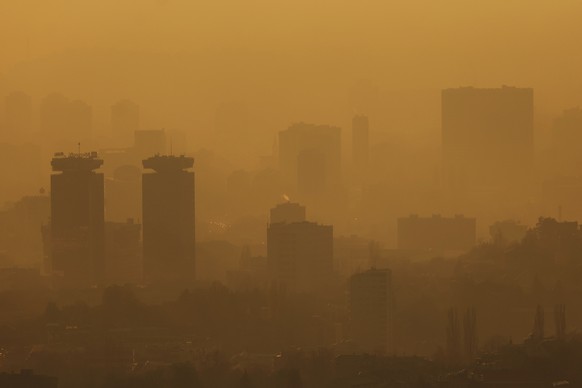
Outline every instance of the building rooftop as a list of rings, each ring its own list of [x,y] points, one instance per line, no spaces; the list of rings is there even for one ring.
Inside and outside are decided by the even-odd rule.
[[[185,169],[192,168],[195,160],[191,157],[187,157],[183,155],[178,156],[168,155],[156,155],[142,161],[143,167],[147,169],[152,169],[158,172],[180,171]]]
[[[91,171],[99,168],[103,164],[103,160],[98,158],[97,152],[81,153],[71,153],[66,155],[62,152],[54,153],[54,156],[51,162],[52,170],[64,172],[73,171]]]

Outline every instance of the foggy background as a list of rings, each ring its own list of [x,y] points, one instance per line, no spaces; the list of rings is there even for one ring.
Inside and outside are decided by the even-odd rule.
[[[96,372],[161,360],[168,365],[184,357],[207,379],[248,375],[237,356],[256,367],[261,355],[276,358],[271,369],[252,370],[253,378],[279,378],[275,371],[299,370],[313,388],[323,386],[308,357],[331,364],[343,355],[352,354],[358,318],[363,339],[377,319],[376,306],[353,313],[368,301],[368,292],[395,303],[383,305],[391,326],[374,327],[381,338],[396,336],[384,353],[419,356],[449,372],[462,363],[449,335],[458,309],[466,323],[477,310],[477,328],[480,350],[491,353],[523,342],[525,353],[549,338],[566,339],[566,329],[558,330],[567,304],[570,346],[582,349],[576,327],[581,325],[582,222],[582,110],[581,2],[577,0],[324,0],[82,0],[0,0],[0,307],[6,311],[0,326],[0,356],[5,345],[13,352],[0,370],[32,365],[46,375],[65,375],[66,387],[74,387],[94,360],[62,372],[70,354],[51,345],[79,346],[87,354],[112,363]],[[94,285],[93,278],[67,290],[55,286],[62,275],[46,270],[52,251],[61,241],[50,236],[51,200],[60,189],[60,215],[72,213],[68,205],[76,195],[65,183],[59,190],[51,179],[51,160],[56,152],[66,153],[55,158],[105,159],[94,181],[104,180],[104,200],[97,199],[99,252],[91,251],[114,276]],[[195,256],[195,271],[169,270],[190,276],[185,284],[159,285],[143,280],[143,226],[146,208],[187,236],[175,255]],[[149,187],[151,198],[142,209],[142,175],[157,179],[141,162],[157,153],[187,156],[182,192],[185,203],[167,201],[169,212],[156,205],[156,192],[170,185],[153,182]],[[267,245],[286,248],[286,226],[299,229],[297,260],[307,257],[303,275],[307,291],[277,286],[270,262],[289,258]],[[352,147],[353,119],[361,115],[369,118],[369,163],[357,167]],[[467,185],[451,186],[444,175],[459,166],[478,166]],[[317,152],[310,154],[296,147],[292,129],[326,133],[304,141]],[[444,137],[466,125],[470,145],[455,155],[455,141],[444,142]],[[295,221],[274,222],[272,210],[294,211],[295,201],[307,207]],[[452,103],[448,122],[443,117],[446,91],[461,93],[460,104]],[[113,110],[122,107],[136,114],[127,123],[113,119]],[[505,128],[519,145],[503,156]],[[529,122],[533,116],[533,156],[517,160],[529,151]],[[302,167],[307,184],[300,185],[288,171]],[[520,98],[490,101],[480,97],[496,92]],[[165,135],[165,139],[133,140],[134,129],[146,136]],[[538,323],[546,305],[548,330]],[[477,354],[474,348],[463,361],[468,366]],[[308,191],[324,177],[320,192]],[[338,155],[338,166],[325,165]]]

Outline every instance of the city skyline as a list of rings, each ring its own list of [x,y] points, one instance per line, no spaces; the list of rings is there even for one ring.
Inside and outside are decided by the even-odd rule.
[[[69,388],[345,388],[582,387],[582,197],[582,51],[578,50],[582,4],[579,0],[368,0],[297,0],[289,3],[260,0],[0,0],[0,347],[0,387]]]

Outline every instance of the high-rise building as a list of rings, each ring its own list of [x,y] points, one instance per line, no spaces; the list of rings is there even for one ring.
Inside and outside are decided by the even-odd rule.
[[[50,150],[54,151],[65,148],[73,148],[79,141],[75,138],[64,140],[69,135],[68,114],[69,99],[61,94],[55,93],[51,93],[41,100],[40,107],[40,130],[45,139],[49,139],[47,144]]]
[[[319,179],[323,180],[328,187],[338,186],[341,182],[341,129],[337,127],[299,123],[291,126],[286,130],[279,132],[279,164],[285,180],[295,188],[298,183],[298,176],[300,160],[300,156],[303,152],[308,151],[312,154],[318,154],[322,157],[322,162],[318,163]]]
[[[462,88],[442,90],[442,133],[443,175],[445,187],[452,192],[466,190],[522,188],[530,182],[533,156],[533,88],[504,87],[495,89]]]
[[[385,354],[394,351],[394,341],[393,324],[394,316],[391,271],[387,269],[371,269],[367,271],[353,275],[350,279],[349,294],[350,329],[351,337],[361,352]]]
[[[50,259],[53,272],[62,274],[64,284],[68,286],[86,286],[101,282],[104,268],[104,181],[103,174],[94,171],[101,166],[102,160],[98,158],[96,152],[85,154],[71,154],[67,156],[61,153],[55,155],[51,162],[52,168],[55,173],[51,175],[51,207],[50,240],[51,246]]]
[[[139,105],[128,99],[124,99],[119,101],[111,106],[111,125],[114,137],[120,140],[126,146],[131,145],[133,138],[135,132],[139,130]]]
[[[322,290],[328,285],[333,273],[333,227],[329,225],[320,225],[316,223],[305,221],[293,222],[301,217],[300,207],[292,210],[279,207],[274,210],[276,216],[272,218],[267,231],[267,254],[269,267],[273,280],[293,291],[308,292]],[[273,220],[284,220],[281,222],[273,222]],[[289,218],[290,222],[286,222]]]
[[[315,149],[307,149],[300,152],[297,157],[297,192],[300,198],[307,200],[320,199],[325,196],[327,191],[330,187],[329,182],[327,161],[325,155],[322,151]]]
[[[40,107],[40,115],[41,133],[49,140],[47,146],[53,151],[65,148],[71,148],[79,144],[86,145],[91,141],[92,123],[92,107],[83,101],[79,100],[70,101],[67,97],[57,93],[51,93],[42,100]]]
[[[346,277],[348,277],[363,270],[370,268],[372,265],[372,255],[374,244],[371,240],[354,235],[348,236],[339,236],[334,239],[334,267],[336,268],[337,272]]]
[[[143,238],[144,277],[147,281],[167,283],[185,283],[193,281],[195,276],[195,187],[194,172],[185,170],[193,167],[194,162],[193,158],[182,156],[154,156],[143,161],[143,168],[154,170],[153,173],[144,172],[142,180]]]
[[[302,222],[306,221],[306,208],[298,203],[285,202],[287,203],[278,204],[278,205],[270,210],[270,224],[281,223],[291,223]]]
[[[366,171],[369,158],[369,121],[367,116],[357,115],[352,118],[352,153],[353,163],[357,174],[362,174]]]

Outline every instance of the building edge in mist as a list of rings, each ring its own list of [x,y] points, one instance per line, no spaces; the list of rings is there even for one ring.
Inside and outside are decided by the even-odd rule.
[[[293,292],[315,292],[325,290],[332,280],[333,274],[333,225],[323,225],[305,220],[305,207],[295,203],[285,203],[279,205],[271,210],[271,221],[267,229],[267,253],[268,265],[272,280],[276,283]]]
[[[395,349],[394,322],[394,309],[392,285],[392,275],[390,269],[379,269],[373,268],[366,271],[352,275],[349,282],[350,337],[355,343],[359,352],[366,353],[386,354],[393,353]]]
[[[51,162],[52,169],[55,173],[51,175],[51,207],[49,265],[49,271],[57,277],[62,286],[69,287],[81,287],[99,284],[103,281],[104,269],[105,240],[104,203],[104,174],[94,171],[102,165],[103,161],[97,157],[97,152],[71,154],[67,156],[62,153],[55,154]]]
[[[286,202],[278,205],[270,210],[270,223],[274,224],[277,223],[287,223],[302,222],[306,221],[306,208],[298,203]]]
[[[194,172],[186,170],[193,168],[194,158],[182,156],[157,155],[143,160],[143,167],[154,172],[144,172],[142,182],[143,271],[145,282],[173,285],[192,283],[195,278],[195,177]]]
[[[456,194],[486,190],[500,190],[504,192],[511,190],[524,190],[531,183],[534,157],[533,140],[534,94],[533,89],[504,86],[500,88],[479,88],[467,87],[443,89],[441,103],[443,176],[445,189]]]

